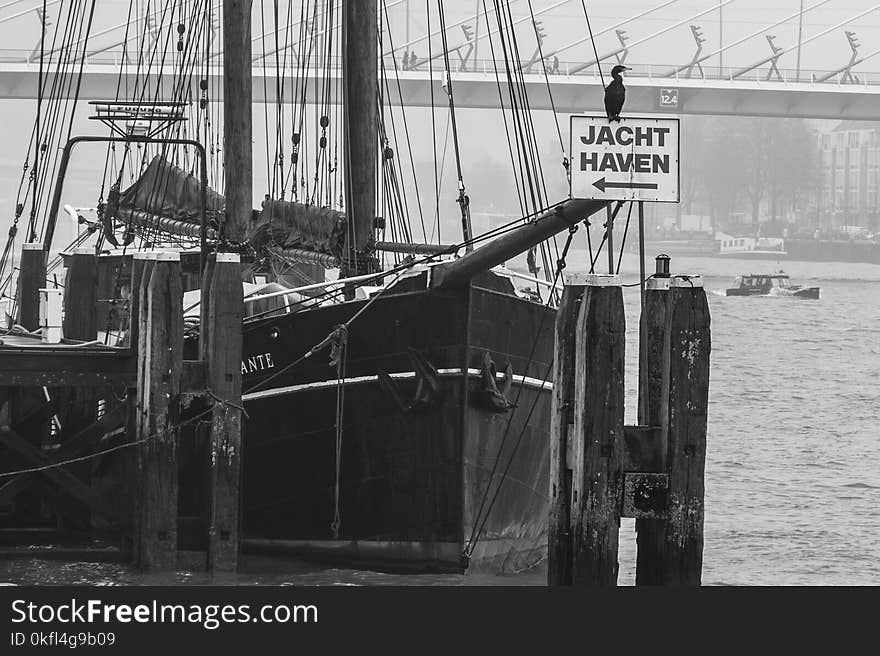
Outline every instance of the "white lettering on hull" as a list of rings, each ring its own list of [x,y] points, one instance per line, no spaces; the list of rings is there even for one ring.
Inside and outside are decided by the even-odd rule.
[[[241,362],[241,373],[243,375],[274,368],[274,363],[271,353],[265,353],[249,357]]]

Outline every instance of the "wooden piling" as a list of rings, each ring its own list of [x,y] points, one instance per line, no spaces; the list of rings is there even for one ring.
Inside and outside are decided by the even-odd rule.
[[[617,276],[589,275],[576,326],[574,436],[572,452],[572,519],[573,551],[572,581],[573,585],[616,586],[618,567],[617,557],[619,528],[623,489],[624,423],[624,375],[625,321],[621,286]]]
[[[575,369],[575,346],[579,312],[586,287],[585,275],[565,275],[565,282],[555,324],[555,339],[553,392],[551,422],[550,471],[550,512],[548,542],[548,586],[571,585],[572,555],[571,514],[572,463],[571,452],[573,440],[569,439],[574,427]]]
[[[675,277],[672,282],[669,310],[667,316],[669,338],[664,351],[664,368],[668,360],[669,373],[664,390],[668,402],[665,420],[661,425],[667,446],[667,469],[669,477],[667,520],[665,531],[664,585],[701,585],[704,509],[704,485],[709,377],[709,359],[711,347],[710,318],[705,291],[700,280]]]
[[[172,569],[176,566],[178,473],[176,452],[177,410],[174,406],[179,395],[183,348],[182,293],[179,253],[159,252],[154,261],[147,260],[140,288],[140,335],[138,347],[139,373],[139,411],[137,436],[139,441],[139,494],[135,541],[135,562],[140,568],[159,569]]]
[[[122,344],[133,349],[137,349],[141,317],[141,288],[145,272],[151,272],[151,266],[148,268],[148,262],[155,257],[153,252],[135,252],[132,259],[129,294],[128,319],[127,317],[128,329]]]
[[[141,309],[145,294],[144,277],[148,282],[152,269],[152,262],[155,258],[155,253],[144,251],[133,254],[130,282],[127,324],[127,329],[122,344],[134,351],[137,363],[137,372],[134,385],[126,390],[128,407],[127,412],[126,433],[129,442],[133,442],[140,438],[140,423],[142,398],[139,394],[144,378],[144,360],[145,352],[141,350],[139,337],[142,333],[141,323],[146,324],[146,314]],[[139,449],[135,452],[134,467],[136,474],[132,480],[124,481],[126,496],[132,500],[132,521],[133,533],[123,538],[123,551],[135,562],[139,562],[139,547],[135,535],[139,529],[141,507]]]
[[[67,261],[67,275],[65,280],[63,334],[65,338],[86,341],[94,341],[97,337],[97,285],[98,279],[97,256],[92,248],[76,248]]]
[[[73,254],[67,258],[67,273],[65,278],[63,303],[64,311],[62,322],[62,338],[87,342],[95,341],[98,336],[97,312],[98,258],[93,247],[74,248]],[[68,387],[54,390],[52,394],[59,406],[63,411],[62,422],[65,428],[75,433],[91,425],[97,419],[98,393],[93,387]],[[85,478],[90,478],[89,467],[85,463],[71,467]]]
[[[211,426],[211,457],[208,571],[235,571],[238,563],[241,461],[242,381],[241,377],[243,296],[240,258],[237,254],[218,253],[211,256],[209,267],[211,279],[207,286],[207,324],[201,328],[206,339],[204,354],[207,364],[208,392],[214,403]]]
[[[637,585],[700,585],[702,564],[704,481],[710,350],[710,317],[705,292],[699,278],[676,277],[651,280],[646,293],[645,321],[646,359],[644,370],[646,397],[641,405],[645,411],[639,422],[660,427],[660,465],[668,476],[666,519],[659,520],[638,520]]]
[[[40,288],[46,287],[47,258],[41,243],[24,243],[22,247],[18,293],[19,301],[18,323],[28,330],[33,331],[39,327],[39,318]]]
[[[667,313],[671,278],[651,278],[646,281],[643,309],[640,322],[639,405],[638,421],[641,426],[660,427],[664,413],[663,372],[664,349],[667,339]],[[665,520],[655,519],[636,519],[637,543],[636,585],[662,585],[662,558],[665,527]],[[666,472],[666,446],[664,434],[658,430],[653,433],[662,442],[654,446],[659,456],[658,471]]]

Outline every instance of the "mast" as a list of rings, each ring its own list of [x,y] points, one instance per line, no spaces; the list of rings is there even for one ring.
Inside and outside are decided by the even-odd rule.
[[[347,268],[352,274],[370,272],[370,256],[374,248],[374,230],[376,189],[377,129],[378,52],[378,0],[343,0],[344,98],[344,142],[346,146],[345,175],[346,213],[348,217],[348,232],[346,240]]]
[[[252,107],[251,18],[252,0],[224,0],[223,8],[224,62],[224,169],[226,218],[223,228],[223,237],[230,242],[244,242],[252,211],[252,166]]]

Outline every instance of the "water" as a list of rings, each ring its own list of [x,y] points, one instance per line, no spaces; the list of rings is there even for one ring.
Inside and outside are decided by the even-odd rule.
[[[706,475],[705,534],[703,582],[712,585],[880,585],[880,431],[880,266],[825,263],[784,263],[795,284],[821,285],[820,301],[781,297],[726,298],[722,293],[737,274],[772,271],[774,263],[675,257],[672,271],[703,275],[712,315],[712,351]],[[516,579],[438,575],[406,576],[327,568],[267,559],[247,559],[242,574],[212,579],[214,583],[320,585],[544,584],[539,574]],[[140,575],[123,566],[29,560],[0,563],[0,581],[26,583],[146,584],[211,583],[204,574]],[[627,423],[635,423],[637,368],[638,290],[630,287],[625,294],[627,314]],[[631,585],[634,579],[635,541],[632,519],[621,525],[620,584]],[[636,259],[626,255],[622,270],[637,271]],[[579,254],[573,251],[570,262],[573,269]]]
[[[712,317],[712,344],[706,475],[704,582],[710,584],[831,585],[880,583],[880,510],[880,442],[877,427],[880,414],[880,266],[828,263],[784,263],[795,284],[821,287],[821,298],[815,301],[784,297],[725,298],[723,291],[739,273],[772,271],[772,263],[680,258],[672,269],[704,275]],[[636,344],[637,299],[627,299],[629,350]],[[635,367],[628,370],[629,397],[634,399]],[[632,581],[635,573],[621,562],[621,581]]]

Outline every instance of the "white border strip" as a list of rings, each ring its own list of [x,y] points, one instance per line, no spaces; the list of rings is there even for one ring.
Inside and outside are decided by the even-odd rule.
[[[303,391],[323,389],[336,387],[339,383],[339,379],[327,380],[276,388],[244,394],[242,396],[243,401],[249,401],[278,396],[292,394]],[[538,389],[553,390],[553,383],[535,378],[513,374],[513,382]],[[346,378],[344,382],[345,386],[350,385],[378,382],[378,374]],[[390,373],[389,376],[394,380],[408,380],[416,378],[416,371]],[[462,368],[438,369],[439,376],[450,377],[462,374]],[[468,376],[472,378],[478,378],[482,376],[482,370],[470,367],[467,371]],[[500,380],[504,379],[504,373],[497,373],[496,377]]]

